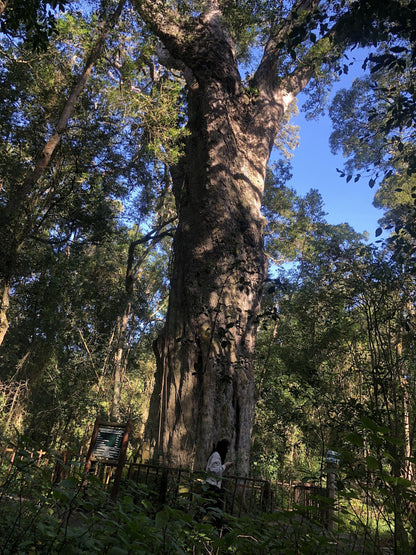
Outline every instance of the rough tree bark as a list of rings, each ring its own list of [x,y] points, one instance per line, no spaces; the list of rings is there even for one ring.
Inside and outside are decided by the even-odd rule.
[[[245,90],[239,72],[232,41],[222,24],[218,5],[211,1],[209,10],[197,19],[188,20],[171,12],[159,3],[136,2],[136,7],[153,31],[158,35],[176,67],[181,67],[188,84],[188,128],[190,133],[181,162],[172,172],[179,222],[174,240],[170,298],[165,329],[155,344],[157,362],[156,383],[149,413],[148,432],[154,443],[155,452],[167,463],[203,468],[214,441],[227,436],[231,441],[231,457],[235,460],[237,473],[248,473],[255,391],[252,358],[266,264],[263,248],[263,229],[265,221],[260,211],[267,165],[272,147],[286,108],[312,75],[313,63],[303,63],[290,75],[278,81],[276,77],[277,46],[281,38],[278,34],[289,32],[291,20],[269,41],[250,88],[256,92],[252,96]],[[302,8],[312,7],[316,2],[300,2]]]

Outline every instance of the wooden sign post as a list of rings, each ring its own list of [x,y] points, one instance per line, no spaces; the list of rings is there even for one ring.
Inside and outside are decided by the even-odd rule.
[[[94,427],[89,448],[86,459],[85,470],[84,469],[85,477],[84,485],[91,468],[93,461],[100,461],[109,464],[117,465],[113,484],[110,495],[111,500],[115,500],[117,496],[121,480],[123,468],[125,463],[129,437],[132,427],[132,421],[128,419],[127,423],[107,423],[102,421],[101,417],[97,417]]]
[[[329,500],[328,517],[328,527],[331,531],[334,527],[334,508],[336,488],[336,471],[339,465],[340,459],[340,455],[337,451],[328,450],[326,454],[327,472],[327,492]]]

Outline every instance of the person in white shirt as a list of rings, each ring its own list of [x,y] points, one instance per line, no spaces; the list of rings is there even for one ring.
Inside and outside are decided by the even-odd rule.
[[[231,462],[225,462],[226,457],[230,443],[228,439],[222,439],[215,445],[207,462],[206,471],[209,474],[205,482],[220,489],[221,487],[223,473],[227,471],[235,463]]]
[[[206,465],[206,471],[208,475],[205,481],[209,489],[209,498],[206,508],[209,510],[214,509],[211,516],[212,522],[219,532],[224,529],[224,522],[223,515],[220,514],[215,510],[224,511],[224,491],[221,486],[223,474],[235,463],[231,462],[225,462],[225,460],[230,443],[228,439],[222,439],[214,446]]]

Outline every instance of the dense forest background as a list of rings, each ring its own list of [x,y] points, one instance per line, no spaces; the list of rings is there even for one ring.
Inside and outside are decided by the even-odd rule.
[[[160,65],[160,46],[128,2],[32,2],[24,14],[0,1],[2,32],[0,36],[0,255],[2,295],[0,365],[0,432],[3,445],[22,439],[39,447],[85,452],[97,413],[112,421],[134,420],[130,457],[147,461],[147,444],[142,440],[154,384],[155,363],[153,344],[164,323],[169,293],[173,234],[177,221],[170,170],[181,156],[181,142],[187,134],[183,76],[177,68]],[[334,124],[331,145],[348,159],[340,177],[374,187],[376,205],[383,209],[378,232],[385,228],[388,238],[373,245],[347,225],[327,224],[321,197],[316,189],[301,198],[289,187],[291,147],[295,132],[290,122],[290,111],[276,143],[276,162],[268,171],[262,211],[266,219],[265,238],[269,269],[262,300],[255,360],[256,403],[250,474],[284,480],[321,476],[328,448],[342,453],[346,469],[372,473],[389,486],[407,486],[413,479],[416,404],[415,293],[415,69],[414,4],[399,1],[404,20],[391,10],[395,36],[381,26],[360,78],[355,80],[351,89],[339,91],[329,109]],[[321,74],[321,85],[310,91],[309,112],[320,111],[325,90],[340,73],[349,71],[347,57]],[[247,62],[243,20],[240,27],[241,68]],[[230,328],[222,328],[222,342],[232,341]],[[32,19],[29,7],[45,17]]]

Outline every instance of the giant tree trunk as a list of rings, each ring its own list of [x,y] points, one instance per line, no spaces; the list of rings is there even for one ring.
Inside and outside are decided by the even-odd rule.
[[[240,77],[231,39],[222,25],[219,3],[213,0],[208,10],[197,19],[179,17],[158,0],[136,2],[136,7],[149,26],[161,39],[173,65],[181,69],[188,83],[188,128],[190,132],[181,163],[172,172],[179,222],[174,241],[170,297],[166,325],[155,345],[157,370],[147,429],[156,451],[165,462],[199,469],[204,467],[214,441],[227,437],[231,440],[231,457],[236,461],[236,472],[248,473],[254,405],[253,355],[262,288],[266,270],[263,242],[264,219],[260,211],[266,169],[273,143],[288,104],[311,77],[304,67],[283,79],[276,79],[276,54],[281,37],[278,30],[267,45],[262,60],[247,92]]]
[[[157,447],[165,462],[199,468],[204,466],[214,441],[227,437],[232,441],[231,457],[235,458],[237,472],[247,473],[248,469],[254,404],[254,379],[252,361],[261,294],[266,268],[263,247],[263,219],[260,210],[266,167],[270,152],[271,142],[264,127],[265,120],[248,115],[246,100],[238,81],[232,78],[237,72],[235,61],[227,70],[224,81],[201,74],[197,85],[189,91],[188,106],[190,136],[181,165],[173,171],[174,186],[179,222],[174,240],[170,298],[166,326],[157,343],[157,364],[156,389],[150,413],[150,422]],[[275,123],[283,113],[283,107],[274,105],[272,109]]]
[[[196,125],[189,143],[184,171],[176,176],[175,183],[179,217],[179,223],[175,238],[169,309],[165,332],[159,344],[158,371],[161,375],[160,411],[157,436],[163,453],[168,454],[173,463],[203,465],[214,440],[229,436],[238,459],[238,468],[247,471],[254,402],[254,382],[252,360],[260,300],[265,271],[263,248],[263,219],[259,209],[262,183],[266,160],[257,159],[257,166],[247,158],[246,144],[237,138],[241,131],[232,129],[232,108],[224,106],[222,113],[215,112],[210,123],[207,117]]]

